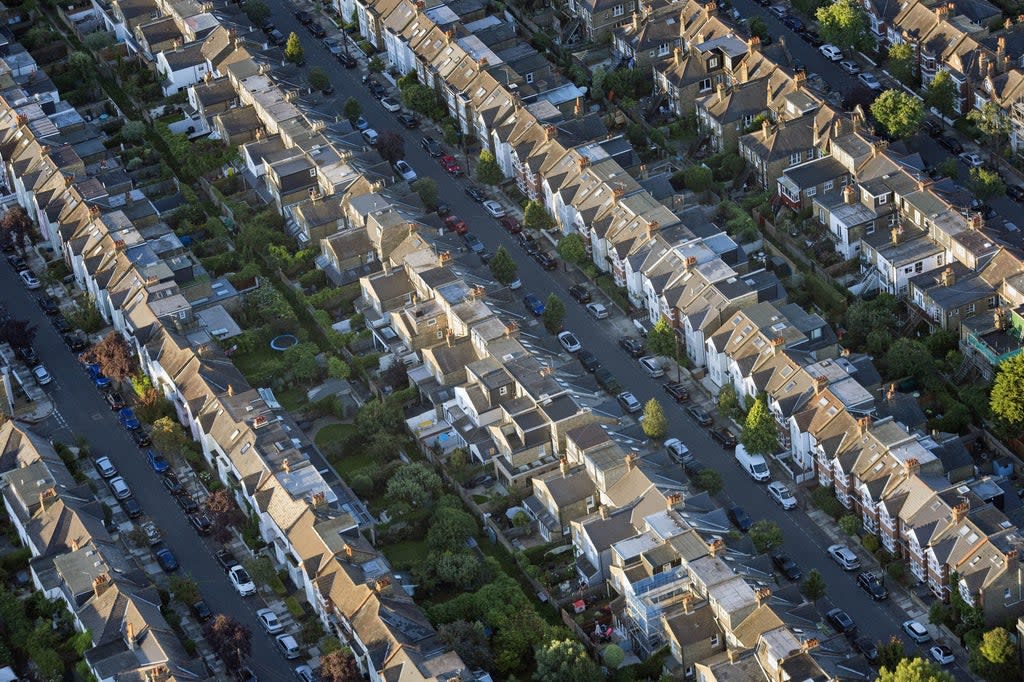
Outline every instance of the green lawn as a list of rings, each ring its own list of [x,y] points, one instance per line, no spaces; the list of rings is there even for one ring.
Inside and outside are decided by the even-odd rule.
[[[350,480],[352,474],[356,471],[374,465],[376,460],[364,450],[354,449],[330,458],[331,463],[343,478]],[[331,424],[319,430],[315,438],[316,445],[323,451],[328,444],[346,439],[353,432],[355,427],[351,424]]]
[[[383,550],[384,554],[392,565],[401,569],[407,569],[414,565],[424,557],[428,552],[425,541],[405,541],[384,545]]]

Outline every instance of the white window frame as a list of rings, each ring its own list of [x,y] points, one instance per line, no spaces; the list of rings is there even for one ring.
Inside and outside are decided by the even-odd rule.
[[[619,17],[624,15],[624,5],[619,5],[613,6],[612,13],[612,17]]]
[[[830,180],[824,183],[823,190],[824,191],[826,192],[832,190],[834,186],[834,182]]]

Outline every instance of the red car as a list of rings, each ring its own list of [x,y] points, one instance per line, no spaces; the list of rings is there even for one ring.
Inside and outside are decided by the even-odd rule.
[[[465,235],[468,231],[468,227],[462,219],[454,215],[450,215],[445,218],[445,226],[451,231],[459,235]]]
[[[499,222],[506,231],[513,235],[519,234],[522,230],[522,226],[517,218],[510,216],[505,216],[499,219]]]
[[[445,171],[453,175],[457,175],[462,173],[462,170],[454,156],[448,155],[440,157],[440,163]]]

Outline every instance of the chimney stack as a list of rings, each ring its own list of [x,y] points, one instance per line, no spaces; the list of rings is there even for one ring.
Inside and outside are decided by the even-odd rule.
[[[858,418],[857,422],[858,428],[858,432],[860,435],[864,435],[870,427],[872,420],[870,416],[865,416]]]
[[[636,468],[637,457],[635,453],[628,453],[624,458],[625,464],[627,471],[631,471]]]
[[[563,478],[568,476],[570,469],[570,463],[566,457],[562,457],[560,460],[560,468],[561,474]]]
[[[761,48],[761,42],[759,36],[753,35],[747,42],[748,52],[759,52]]]
[[[648,240],[653,238],[654,235],[658,230],[661,224],[657,221],[650,221],[646,223],[646,235]]]
[[[949,287],[955,283],[955,275],[951,266],[947,266],[945,270],[941,274],[940,282],[942,286]]]
[[[969,503],[963,502],[954,506],[951,511],[952,517],[952,522],[956,524],[960,523],[966,516],[970,508]]]
[[[599,505],[598,512],[601,519],[608,519],[608,510],[606,505]]]
[[[681,57],[682,49],[679,47],[675,47],[673,50],[673,62],[675,65],[679,65],[681,61]]]
[[[771,588],[765,587],[756,590],[755,595],[756,601],[759,606],[764,604],[768,601],[772,594]]]
[[[843,199],[845,204],[851,204],[855,203],[856,197],[856,191],[852,185],[847,185],[843,190]]]
[[[816,638],[809,638],[801,643],[801,649],[805,652],[809,651],[819,646],[819,640]]]
[[[553,125],[548,125],[544,127],[545,133],[545,140],[554,140],[557,136],[557,128]]]
[[[282,462],[282,468],[284,472],[289,473],[290,471],[290,466],[288,458],[284,458]]]
[[[724,83],[722,81],[716,85],[717,101],[720,102],[724,101],[726,87]]]
[[[666,496],[666,500],[667,510],[671,510],[675,508],[682,501],[682,497],[681,493],[677,492],[673,492]]]
[[[712,558],[716,558],[721,553],[725,550],[725,545],[724,541],[720,538],[716,538],[711,542],[707,545],[709,554]]]
[[[50,487],[39,493],[39,501],[41,509],[45,511],[57,498],[56,488]]]
[[[999,36],[997,40],[996,53],[996,61],[999,72],[1005,72],[1006,68],[1006,43],[1005,36]]]
[[[892,229],[890,233],[891,237],[891,242],[894,246],[899,244],[901,240],[902,228],[898,226]]]
[[[109,576],[105,573],[101,573],[93,578],[92,583],[94,594],[97,597],[101,596],[109,587]]]
[[[909,458],[904,464],[906,474],[909,478],[909,476],[917,475],[920,471],[921,465],[919,460],[915,458]]]
[[[827,376],[819,376],[814,378],[814,392],[816,396],[827,387],[829,382]]]
[[[693,607],[693,603],[695,599],[692,593],[687,592],[682,595],[681,601],[685,614],[689,614],[692,613]]]
[[[770,132],[770,121],[767,117],[762,120],[762,133],[765,139],[769,136]],[[769,87],[770,90],[770,84]]]
[[[126,635],[127,644],[130,649],[134,650],[136,646],[135,637],[135,630],[134,623],[129,620],[126,624]]]

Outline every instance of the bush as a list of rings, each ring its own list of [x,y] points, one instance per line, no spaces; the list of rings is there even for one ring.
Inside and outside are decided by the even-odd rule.
[[[869,552],[873,554],[880,549],[880,541],[875,535],[867,534],[861,537],[861,542],[864,548]]]
[[[845,512],[843,505],[839,502],[831,488],[820,486],[811,493],[811,501],[814,506],[826,513],[834,519],[839,519]]]
[[[304,610],[298,599],[294,596],[288,596],[283,601],[287,609],[294,619],[298,619],[304,617]]]
[[[890,564],[886,567],[886,573],[889,578],[897,582],[903,583],[906,571],[902,562],[897,561]]]

